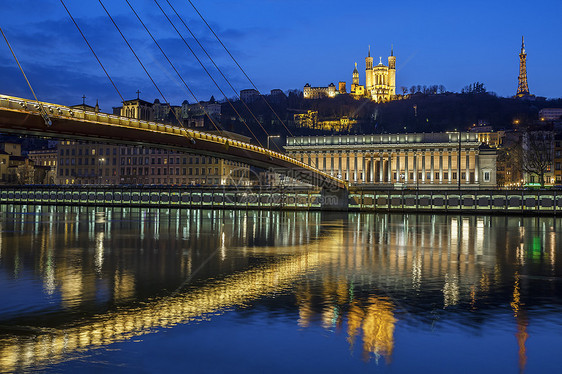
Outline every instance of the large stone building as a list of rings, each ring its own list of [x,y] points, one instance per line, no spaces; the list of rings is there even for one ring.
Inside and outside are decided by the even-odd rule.
[[[370,54],[370,46],[369,48],[368,56],[366,59],[366,72],[365,95],[372,100],[378,102],[385,102],[393,100],[396,95],[396,58],[393,54],[393,50],[391,48],[391,54],[388,58],[388,66],[384,65],[382,61],[382,57],[379,58],[379,63],[373,67],[373,58]]]
[[[562,119],[562,108],[544,108],[539,111],[539,119],[542,121],[557,121]]]
[[[33,158],[22,155],[22,151],[21,144],[17,143],[6,142],[0,144],[0,184],[32,184],[53,183],[54,173],[51,173],[51,166],[44,165],[41,163],[36,163]]]
[[[326,97],[331,98],[335,97],[337,92],[336,87],[332,82],[326,87],[312,87],[308,82],[303,89],[303,97],[306,99],[317,99]]]
[[[260,96],[260,92],[255,89],[244,89],[240,91],[240,100],[246,103],[251,103],[258,100]]]
[[[398,187],[431,188],[470,188],[491,188],[496,186],[496,151],[478,140],[477,133],[459,133],[453,133],[428,133],[332,136],[321,137],[317,136],[288,138],[286,148],[289,155],[309,165],[314,166],[331,175],[339,177],[353,184],[368,184]]]
[[[153,103],[137,98],[136,99],[124,101],[122,106],[118,107],[113,107],[113,114],[125,117],[176,125],[179,123],[183,126],[194,128],[197,127],[212,130],[216,129],[211,122],[219,122],[221,114],[221,104],[216,102],[213,98],[207,102],[203,101],[190,105],[186,99],[181,106],[175,106],[168,103],[162,103],[156,98]],[[83,110],[87,110],[94,111],[91,106],[85,106]],[[96,105],[98,112],[100,107]]]
[[[57,151],[57,171],[56,184],[93,184],[114,185],[118,184],[175,185],[249,185],[249,165],[213,157],[189,154],[181,152],[169,150],[130,146],[65,140],[60,142]]]

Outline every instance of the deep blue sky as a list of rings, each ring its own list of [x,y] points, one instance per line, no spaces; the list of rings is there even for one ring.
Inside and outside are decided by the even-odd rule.
[[[358,62],[361,83],[364,83],[364,61],[369,43],[376,61],[380,55],[385,60],[393,43],[397,60],[397,86],[443,84],[448,90],[458,91],[464,86],[475,81],[483,82],[489,90],[510,97],[516,92],[521,35],[525,35],[528,57],[528,78],[531,93],[549,98],[562,96],[562,32],[559,26],[562,1],[423,1],[251,0],[193,0],[263,93],[275,88],[287,89],[302,88],[303,84],[324,85],[344,79],[350,85],[354,62]],[[58,0],[19,0],[5,2],[0,13],[0,25],[7,34],[41,100],[70,105],[80,103],[83,93],[91,105],[98,98],[103,110],[119,105],[119,98],[75,28]],[[140,89],[142,98],[152,101],[158,94],[103,11],[97,0],[65,0],[67,5],[117,84],[125,99],[136,97],[135,90]],[[155,78],[170,102],[178,104],[185,99],[194,102],[123,0],[105,0],[104,2]],[[221,95],[164,18],[152,0],[130,0],[177,66],[199,100],[206,99],[213,93],[218,100]],[[206,29],[186,0],[170,0],[184,17],[237,89],[250,88],[249,84]],[[0,39],[0,93],[31,97],[4,42]],[[234,95],[191,39],[187,39],[230,97]],[[187,31],[178,22],[178,28],[187,36]]]

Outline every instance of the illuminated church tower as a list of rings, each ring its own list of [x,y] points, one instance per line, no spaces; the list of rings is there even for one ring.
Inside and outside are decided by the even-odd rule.
[[[516,95],[517,98],[532,96],[530,95],[527,81],[526,62],[526,57],[527,55],[525,51],[524,37],[522,37],[522,42],[521,51],[519,55],[520,59],[520,69],[518,79],[518,87]]]
[[[391,54],[388,58],[388,84],[389,88],[390,100],[396,95],[396,58],[393,54],[393,45],[391,48]]]
[[[396,95],[396,58],[393,54],[393,49],[391,49],[391,54],[388,58],[388,67],[382,63],[382,56],[379,60],[379,64],[373,67],[373,59],[370,55],[370,45],[369,47],[369,53],[366,59],[366,72],[365,95],[372,100],[378,102],[387,102],[395,99]]]
[[[359,82],[359,73],[357,67],[357,63],[355,63],[355,67],[353,71],[352,80],[351,91],[350,93],[356,98],[361,98],[365,96],[364,86],[360,85]]]
[[[355,63],[355,67],[353,71],[352,80],[352,84],[355,85],[359,85],[359,73],[357,69],[357,63]]]
[[[373,67],[373,59],[370,54],[370,44],[369,46],[368,53],[368,57],[365,59],[366,63],[366,78],[365,87],[367,92],[368,92],[372,89],[373,83],[372,71]]]

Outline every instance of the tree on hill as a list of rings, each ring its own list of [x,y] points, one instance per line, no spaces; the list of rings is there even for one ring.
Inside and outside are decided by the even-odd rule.
[[[483,94],[487,92],[484,83],[476,82],[471,84],[464,87],[461,91],[461,93],[466,94]]]

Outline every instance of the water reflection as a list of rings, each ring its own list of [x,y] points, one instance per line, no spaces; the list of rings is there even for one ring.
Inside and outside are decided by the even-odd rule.
[[[558,222],[553,218],[517,218],[511,217],[359,214],[328,216],[317,213],[244,212],[66,207],[0,206],[0,275],[6,285],[0,294],[5,303],[0,309],[0,371],[12,371],[52,364],[91,349],[192,321],[217,318],[228,310],[266,305],[272,308],[280,307],[275,301],[279,295],[292,295],[294,302],[281,308],[294,309],[297,316],[294,323],[304,329],[321,328],[330,331],[344,331],[350,350],[360,349],[364,361],[392,363],[398,326],[438,326],[453,322],[478,330],[484,321],[511,311],[521,371],[527,366],[528,324],[540,313],[560,313],[560,265],[557,261],[556,237],[561,235]]]

